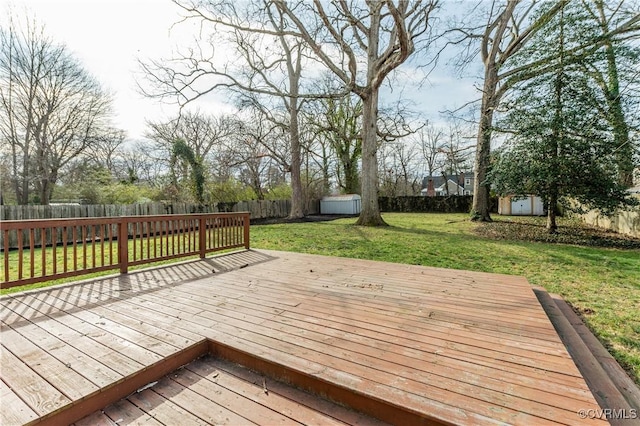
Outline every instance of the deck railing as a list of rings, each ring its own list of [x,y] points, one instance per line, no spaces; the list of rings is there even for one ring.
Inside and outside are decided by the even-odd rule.
[[[198,255],[202,258],[212,252],[243,247],[249,249],[249,233],[250,213],[233,213],[136,216],[97,218],[6,221],[0,222],[1,240],[0,246],[4,256],[1,289],[68,277],[88,274],[111,269],[119,269],[121,273],[127,273],[130,266],[139,265],[183,257]]]

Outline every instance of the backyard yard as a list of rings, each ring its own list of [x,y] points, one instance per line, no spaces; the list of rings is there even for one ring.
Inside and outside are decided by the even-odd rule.
[[[534,285],[543,286],[548,292],[560,294],[577,310],[592,330],[638,384],[640,384],[640,241],[592,231],[573,221],[561,221],[559,236],[547,236],[543,228],[544,218],[520,218],[514,223],[500,218],[492,224],[478,224],[470,222],[466,214],[410,214],[388,213],[383,216],[390,226],[385,228],[367,228],[354,226],[355,219],[341,219],[323,222],[291,223],[251,226],[251,247],[376,260],[477,271],[523,275]]]

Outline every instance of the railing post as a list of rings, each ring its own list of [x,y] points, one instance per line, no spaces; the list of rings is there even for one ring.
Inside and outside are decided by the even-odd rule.
[[[202,215],[199,218],[199,248],[200,258],[203,259],[206,257],[206,235],[207,231],[206,226],[206,216]]]
[[[120,266],[120,274],[128,274],[128,222],[124,218],[120,218],[120,220],[118,223],[118,254]]]
[[[250,249],[250,213],[247,213],[243,215],[244,228],[244,246],[246,250]]]

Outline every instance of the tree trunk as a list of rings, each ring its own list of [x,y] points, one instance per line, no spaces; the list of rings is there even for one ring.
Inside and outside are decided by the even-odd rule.
[[[471,220],[476,221],[491,222],[489,200],[490,202],[490,185],[485,182],[490,164],[491,138],[493,114],[497,101],[496,88],[497,90],[497,71],[494,67],[488,66],[485,75],[485,80],[477,139],[477,143],[474,170],[474,189]]]
[[[25,150],[23,154],[22,174],[20,178],[16,177],[17,181],[16,185],[18,189],[17,196],[17,200],[19,205],[26,205],[29,203],[30,175],[30,169],[32,160],[29,153]]]
[[[290,139],[291,161],[290,170],[291,168],[291,184],[292,190],[290,219],[298,219],[305,216],[304,207],[304,201],[301,178],[301,151],[299,130],[298,117],[298,102],[297,98],[290,98],[290,122],[289,131]]]
[[[387,226],[380,214],[378,199],[377,127],[378,103],[378,94],[376,90],[371,90],[367,95],[362,97],[363,103],[363,129],[362,152],[362,209],[358,220],[356,224],[363,226]]]
[[[549,198],[547,208],[548,208],[547,219],[547,224],[546,226],[549,234],[553,234],[557,233],[556,213],[557,201],[558,201],[557,196],[557,191],[552,191]]]
[[[47,177],[39,179],[39,192],[38,190],[39,196],[39,204],[44,205],[49,205],[52,191],[52,185],[50,181]]]

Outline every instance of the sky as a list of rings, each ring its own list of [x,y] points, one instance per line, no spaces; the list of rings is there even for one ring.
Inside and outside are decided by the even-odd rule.
[[[34,17],[39,24],[44,26],[47,35],[66,46],[84,66],[113,96],[113,123],[115,127],[126,130],[128,139],[133,141],[143,139],[147,120],[157,121],[174,118],[178,111],[177,106],[144,97],[137,88],[136,80],[140,74],[139,60],[157,59],[170,57],[172,50],[192,37],[190,28],[184,24],[174,25],[180,18],[180,9],[168,0],[0,0],[0,23],[5,24],[6,12],[10,6],[17,15]],[[440,111],[455,108],[479,96],[471,81],[462,81],[455,77],[452,70],[442,63],[430,76],[429,82],[421,88],[410,88],[400,91],[403,95],[411,98],[417,110],[433,122],[443,121]],[[210,97],[196,106],[206,112],[224,111],[231,112],[233,108],[221,93]]]

